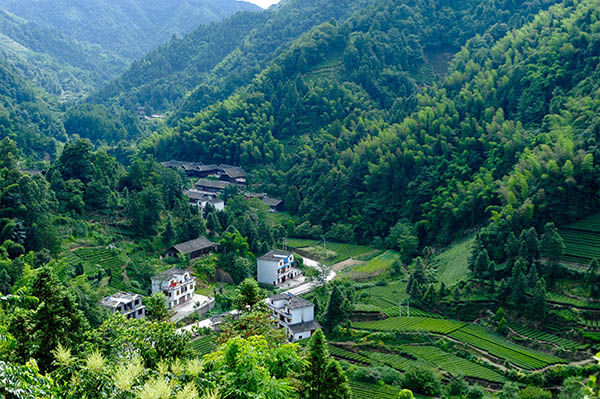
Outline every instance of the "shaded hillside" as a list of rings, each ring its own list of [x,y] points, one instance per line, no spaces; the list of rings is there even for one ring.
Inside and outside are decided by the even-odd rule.
[[[514,4],[523,14],[499,10],[505,3],[462,3],[456,11],[453,35],[441,34],[448,31],[447,10],[441,6],[422,10],[397,2],[379,3],[339,25],[327,23],[307,34],[243,91],[181,123],[171,134],[159,138],[152,150],[158,157],[223,161],[255,166],[269,164],[256,170],[255,179],[264,181],[266,189],[286,198],[287,207],[310,223],[323,225],[324,229],[346,227],[359,240],[388,236],[391,227],[399,221],[425,242],[448,241],[455,233],[503,216],[525,223],[568,220],[594,206],[592,199],[597,187],[594,157],[598,118],[592,110],[596,107],[598,36],[594,29],[597,13],[591,0],[575,5],[569,2],[537,17],[534,22],[509,35],[493,16],[505,14],[507,23],[518,25],[544,5],[528,3],[531,13],[527,14],[522,4]],[[423,49],[430,45],[456,44],[484,28],[485,15],[489,15],[489,29],[472,39],[454,60],[448,78],[417,95],[414,89],[424,65]],[[323,64],[335,66],[330,74],[314,74]]]
[[[107,49],[129,59],[137,58],[158,45],[165,42],[174,34],[183,34],[202,24],[213,22],[243,10],[259,10],[258,6],[234,0],[190,0],[173,2],[164,0],[89,0],[84,2],[69,0],[41,0],[33,1],[11,0],[0,0],[0,8],[38,24],[58,29],[68,37],[80,41],[98,44]]]
[[[89,93],[99,84],[108,80],[124,69],[127,65],[126,60],[96,45],[84,44],[68,38],[55,29],[46,27],[30,22],[11,14],[4,10],[0,10],[0,50],[7,62],[29,79],[48,92],[61,98],[65,101],[71,101],[82,97]]]
[[[56,110],[57,106],[37,89],[32,87],[20,74],[0,60],[0,138],[11,137],[17,144],[20,151],[29,156],[39,159],[55,156],[57,151],[57,140],[64,141],[66,138],[64,128],[58,117]]]
[[[262,13],[245,13],[236,15],[222,22],[199,28],[181,39],[176,39],[152,52],[131,67],[124,75],[91,97],[90,101],[102,103],[117,102],[130,108],[139,104],[163,111],[181,106],[185,95],[193,90],[184,107],[184,115],[225,98],[235,90],[245,85],[271,61],[287,49],[292,42],[315,26],[333,18],[344,20],[354,11],[368,3],[366,0],[343,0],[334,2],[327,0],[287,0]]]

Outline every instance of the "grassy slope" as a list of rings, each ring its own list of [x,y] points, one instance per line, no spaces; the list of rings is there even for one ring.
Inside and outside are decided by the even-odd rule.
[[[447,285],[451,285],[467,277],[469,271],[468,268],[468,256],[474,241],[474,239],[470,238],[456,244],[439,254],[434,261],[434,265],[437,265],[437,275],[440,282],[443,282]]]

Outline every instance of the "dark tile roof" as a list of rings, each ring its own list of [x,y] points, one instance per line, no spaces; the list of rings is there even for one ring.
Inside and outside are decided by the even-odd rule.
[[[207,179],[199,179],[195,184],[196,186],[201,187],[207,187],[217,189],[223,189],[228,186],[232,184],[233,183],[228,182],[215,180]]]
[[[294,294],[288,293],[282,293],[269,297],[268,299],[273,301],[284,300],[288,301],[286,306],[290,309],[301,308],[310,306],[314,305],[310,302]]]
[[[270,207],[276,207],[280,205],[283,201],[282,200],[268,197],[263,197],[261,200],[262,202]]]
[[[233,166],[231,165],[222,164],[217,167],[220,169],[229,177],[234,179],[236,178],[245,177],[246,173],[244,169],[240,167]]]
[[[184,190],[184,195],[193,200],[198,200],[202,199],[207,196],[206,195],[205,193],[198,191],[190,190],[186,190],[185,192]]]
[[[216,246],[219,245],[210,241],[205,237],[201,237],[194,240],[191,240],[183,243],[177,244],[174,247],[178,252],[186,254]]]
[[[205,165],[197,166],[196,170],[202,172],[217,170],[218,169],[217,165],[213,164],[209,164],[211,165]]]
[[[310,321],[302,323],[291,325],[289,327],[290,330],[295,334],[307,331],[311,331],[313,330],[320,329],[321,325],[317,322],[313,320],[314,321]]]
[[[277,260],[277,261],[281,259],[281,257],[287,257],[292,254],[292,253],[288,251],[272,250],[273,251],[270,251],[264,255],[258,258],[260,260],[265,260],[272,261]],[[278,255],[280,256],[275,256]]]
[[[163,272],[156,276],[152,277],[152,279],[157,280],[168,280],[175,277],[177,275],[181,275],[186,273],[190,273],[191,276],[191,274],[188,270],[176,268],[174,268]]]

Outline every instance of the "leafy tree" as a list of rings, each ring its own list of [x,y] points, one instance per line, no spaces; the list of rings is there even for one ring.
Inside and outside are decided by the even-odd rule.
[[[519,237],[520,246],[519,251],[519,255],[526,260],[530,265],[535,260],[539,259],[540,255],[540,248],[537,233],[533,227],[523,231]]]
[[[552,399],[552,395],[550,391],[545,390],[539,387],[533,386],[530,385],[523,389],[519,391],[518,398],[521,399]]]
[[[526,278],[526,285],[528,289],[533,289],[536,285],[538,283],[539,277],[536,266],[535,264],[532,264]]]
[[[398,397],[398,399],[414,399],[414,395],[413,395],[412,391],[411,391],[407,389],[403,389],[399,392]]]
[[[541,249],[542,253],[547,259],[548,276],[556,277],[557,273],[557,269],[561,258],[562,258],[565,248],[564,242],[553,223],[547,223],[544,227],[544,232],[541,239]]]
[[[562,391],[558,394],[558,399],[579,399],[584,397],[584,386],[581,382],[577,377],[568,377],[563,383],[563,387]]]
[[[77,348],[82,342],[88,327],[87,322],[78,308],[73,293],[59,282],[51,268],[43,267],[37,273],[32,282],[31,294],[39,299],[39,305],[32,311],[18,314],[23,317],[13,317],[9,322],[9,333],[26,339],[19,344],[26,347],[16,350],[23,354],[27,353],[36,359],[41,370],[46,371],[52,369],[52,352],[60,342],[67,347]]]
[[[236,290],[236,296],[234,300],[234,307],[239,310],[245,311],[247,308],[251,308],[265,298],[255,279],[247,278],[240,283]]]
[[[342,325],[348,321],[351,315],[352,310],[352,306],[347,297],[342,291],[339,285],[335,285],[331,293],[327,309],[324,316],[324,325],[327,331],[333,331],[334,328]]]
[[[301,376],[302,388],[302,397],[306,399],[332,399],[336,398],[345,399],[351,397],[347,379],[338,363],[330,357],[325,337],[321,330],[317,330],[310,339],[307,349],[308,353],[307,360],[308,364]]]
[[[490,261],[487,251],[483,248],[478,254],[475,261],[474,268],[474,273],[480,280],[482,286],[487,273],[488,273]]]
[[[408,263],[416,252],[418,247],[418,239],[415,234],[414,227],[405,221],[399,221],[390,229],[390,233],[386,239],[386,244],[389,248],[398,250],[400,253],[401,259],[404,263]]]
[[[274,345],[261,336],[252,336],[247,338],[233,337],[223,345],[215,352],[208,355],[204,358],[204,373],[212,373],[214,382],[225,399],[251,399],[259,396],[268,399],[276,399],[290,396],[295,388],[291,384],[291,376],[300,372],[303,363],[297,351],[297,347],[292,344]]]
[[[499,399],[519,399],[519,387],[516,383],[511,381],[504,384],[502,391],[498,394]]]
[[[164,210],[164,204],[162,200],[162,195],[157,187],[147,186],[138,193],[131,195],[127,206],[129,219],[132,227],[140,236],[146,236],[154,234],[161,215],[162,210]]]
[[[533,291],[533,296],[528,306],[530,315],[533,319],[542,321],[546,318],[548,311],[548,306],[546,300],[546,293],[545,282],[542,277],[537,283]]]
[[[146,318],[151,321],[168,321],[171,316],[168,306],[166,296],[161,292],[159,292],[143,298],[143,302],[146,308]]]
[[[441,381],[431,368],[420,364],[409,366],[408,370],[403,375],[402,382],[402,386],[412,391],[423,395],[434,396],[440,395],[442,388]]]
[[[509,330],[508,324],[505,318],[503,316],[498,323],[496,330],[499,334],[506,336],[508,334]]]

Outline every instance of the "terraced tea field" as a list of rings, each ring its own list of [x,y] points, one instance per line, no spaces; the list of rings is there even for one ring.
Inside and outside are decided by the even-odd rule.
[[[527,370],[536,370],[552,364],[566,363],[565,360],[550,354],[534,350],[512,342],[503,337],[477,325],[454,320],[425,317],[393,317],[383,320],[352,323],[354,328],[375,331],[406,331],[425,332],[444,335],[476,348],[497,358],[510,362],[520,368]],[[556,337],[555,341],[570,345],[575,344],[567,340],[563,341]]]
[[[450,337],[473,346],[496,357],[506,360],[521,368],[528,370],[533,370],[542,368],[551,364],[567,363],[565,360],[553,355],[531,349],[514,343],[501,336],[494,333],[480,326],[469,324],[460,329],[447,335]]]
[[[397,399],[400,388],[393,387],[387,386],[380,386],[352,381],[351,380],[350,385],[353,399]]]
[[[116,250],[111,250],[104,247],[86,247],[64,253],[63,256],[71,266],[75,266],[81,262],[85,274],[90,277],[95,275],[100,268],[106,273],[109,269],[112,277],[109,286],[117,290],[140,292],[124,281],[123,272],[123,267],[126,263],[126,260],[122,258]]]
[[[454,376],[459,376],[459,375],[500,383],[508,381],[504,376],[493,370],[484,366],[471,361],[443,351],[437,347],[433,346],[409,345],[404,345],[399,347],[404,351],[437,367],[449,373]]]
[[[198,356],[202,356],[211,352],[214,350],[214,338],[210,336],[199,338],[192,341],[188,344],[188,348],[189,348]]]
[[[359,329],[379,331],[422,331],[447,335],[463,327],[466,323],[459,321],[444,319],[437,319],[425,317],[403,317],[393,317],[383,320],[364,322],[359,322],[353,323],[354,327]]]
[[[597,213],[570,225],[564,227],[559,230],[565,244],[565,251],[563,256],[563,260],[586,265],[594,258],[600,259],[600,213]]]
[[[510,328],[518,334],[529,338],[535,340],[551,343],[561,347],[565,349],[575,349],[581,346],[580,344],[574,341],[543,332],[535,330],[531,328],[510,323]]]
[[[371,364],[371,360],[367,357],[360,354],[331,345],[328,345],[328,349],[331,355],[337,358],[361,363],[368,365]]]

